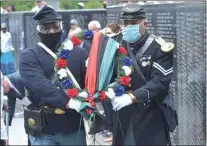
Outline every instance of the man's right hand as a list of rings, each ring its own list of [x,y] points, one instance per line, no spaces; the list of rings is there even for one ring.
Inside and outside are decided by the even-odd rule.
[[[81,106],[81,102],[77,100],[71,98],[68,103],[67,106],[67,108],[73,109],[77,111],[79,114]]]

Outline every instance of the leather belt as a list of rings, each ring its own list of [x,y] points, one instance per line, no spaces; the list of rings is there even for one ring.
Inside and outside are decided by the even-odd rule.
[[[51,108],[47,106],[41,106],[40,108],[43,112],[47,113],[58,114],[58,115],[65,114],[65,111],[62,110],[58,108]]]

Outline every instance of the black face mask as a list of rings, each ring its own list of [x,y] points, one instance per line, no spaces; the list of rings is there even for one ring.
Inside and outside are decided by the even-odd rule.
[[[60,32],[48,34],[44,34],[39,32],[38,34],[40,38],[41,42],[54,52],[56,52],[61,42],[61,38],[62,32],[61,30]]]

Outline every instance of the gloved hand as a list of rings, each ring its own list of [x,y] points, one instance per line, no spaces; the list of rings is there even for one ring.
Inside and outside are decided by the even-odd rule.
[[[68,108],[76,110],[79,114],[80,111],[81,105],[81,102],[72,98],[71,98],[68,103],[67,106]]]
[[[133,102],[131,97],[129,96],[131,95],[125,94],[121,95],[123,96],[116,96],[114,100],[113,98],[112,104],[113,106],[113,110],[117,111],[124,107],[132,104]]]

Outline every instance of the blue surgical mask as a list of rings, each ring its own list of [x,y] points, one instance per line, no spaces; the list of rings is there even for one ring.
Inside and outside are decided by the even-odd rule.
[[[140,39],[141,35],[139,30],[140,26],[141,25],[138,24],[134,25],[128,25],[122,29],[123,39],[124,40],[130,43],[134,43]]]

